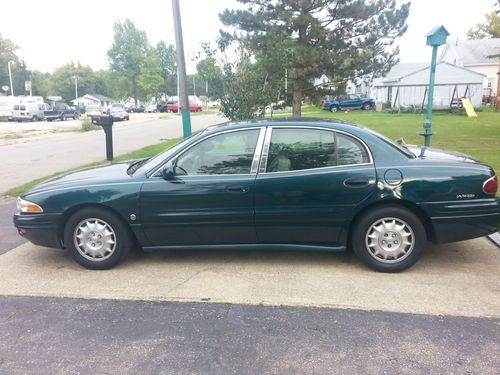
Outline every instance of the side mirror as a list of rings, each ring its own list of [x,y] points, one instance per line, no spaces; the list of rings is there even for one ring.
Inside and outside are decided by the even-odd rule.
[[[162,177],[166,180],[174,180],[175,178],[175,170],[174,165],[171,160],[163,166],[162,171]]]

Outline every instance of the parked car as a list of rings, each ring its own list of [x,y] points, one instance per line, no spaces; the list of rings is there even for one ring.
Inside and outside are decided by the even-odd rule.
[[[158,112],[158,105],[154,104],[152,104],[148,105],[145,109],[145,112],[148,113],[153,113]]]
[[[52,121],[58,119],[64,122],[67,118],[78,119],[80,114],[75,107],[71,107],[65,103],[61,102],[57,102],[50,108],[44,111],[44,115],[47,121]]]
[[[328,110],[332,112],[336,112],[340,110],[351,108],[366,110],[369,110],[374,108],[375,103],[373,99],[361,97],[355,94],[348,94],[347,96],[343,96],[332,98],[328,98],[323,101],[322,106],[324,110]]]
[[[37,121],[45,119],[45,111],[51,108],[47,103],[28,102],[23,103],[15,104],[13,108],[12,115],[12,119],[19,122],[26,121]]]
[[[143,113],[145,111],[145,107],[142,105],[137,106],[133,105],[134,106],[130,106],[125,110],[129,113]]]
[[[428,240],[437,243],[453,242],[483,236],[497,231],[500,226],[500,199],[495,197],[499,182],[492,168],[467,155],[428,148],[402,146],[373,131],[344,122],[308,119],[275,121],[269,120],[224,124],[207,128],[153,158],[109,165],[68,174],[37,186],[20,197],[14,222],[20,234],[36,245],[66,249],[79,264],[90,269],[109,269],[121,261],[135,243],[147,251],[200,248],[263,249],[281,249],[343,251],[350,245],[360,259],[375,270],[386,272],[401,271],[411,266],[420,258]]]
[[[129,120],[129,113],[126,112],[123,106],[117,106],[113,105],[110,109],[107,110],[107,114],[112,116],[113,117],[113,121],[122,121]]]
[[[171,101],[173,102],[168,102],[166,103],[164,112],[169,112],[178,113],[180,109],[181,111],[183,106],[179,106],[178,102],[176,101]],[[202,106],[195,104],[190,104],[189,106],[190,112],[201,112],[202,110]]]

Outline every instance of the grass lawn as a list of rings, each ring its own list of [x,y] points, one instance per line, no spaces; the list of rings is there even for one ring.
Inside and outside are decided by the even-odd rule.
[[[478,118],[469,118],[464,115],[441,112],[435,113],[433,119],[433,131],[437,133],[431,139],[431,146],[434,147],[457,151],[469,154],[489,164],[500,174],[500,112],[494,112],[486,110],[478,113]],[[363,125],[384,134],[392,139],[404,138],[408,144],[423,144],[423,137],[417,135],[416,133],[422,130],[425,114],[403,114],[379,113],[372,111],[362,111],[358,110],[347,113],[343,112],[332,113],[311,106],[303,108],[303,117],[336,118],[349,121]],[[153,145],[116,157],[114,162],[151,157],[178,143],[182,139],[178,138]],[[30,189],[34,186],[50,178],[80,169],[92,167],[107,163],[103,161],[89,164],[41,178],[7,191],[7,195],[16,196]],[[289,117],[291,114],[290,110],[281,110],[276,112],[274,117]]]
[[[478,112],[478,118],[469,118],[465,115],[443,112],[434,113],[432,127],[436,134],[431,137],[431,147],[440,148],[462,152],[475,157],[489,164],[500,174],[500,113],[489,110]],[[392,139],[398,139],[402,137],[409,144],[423,144],[424,138],[416,134],[423,130],[422,126],[425,119],[425,114],[403,113],[405,114],[378,113],[374,111],[365,111],[357,110],[346,113],[342,112],[333,113],[312,106],[303,108],[303,117],[336,118],[353,122],[368,127],[385,135]],[[278,118],[282,116],[291,116],[291,111],[277,111]]]

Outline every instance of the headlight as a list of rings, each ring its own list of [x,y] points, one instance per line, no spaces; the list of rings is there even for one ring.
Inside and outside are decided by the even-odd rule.
[[[18,213],[42,213],[43,209],[38,205],[32,202],[30,202],[20,198],[18,198],[17,201],[17,209]]]

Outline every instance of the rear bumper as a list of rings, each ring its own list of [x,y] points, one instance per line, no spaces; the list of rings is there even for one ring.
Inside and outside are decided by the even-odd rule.
[[[17,228],[20,235],[36,245],[55,248],[62,248],[59,233],[59,224],[60,214],[34,214],[22,215],[16,214],[13,219],[15,227]]]
[[[434,231],[434,241],[437,243],[446,243],[470,239],[484,236],[496,232],[500,229],[500,198],[491,198],[466,201],[456,201],[425,203],[418,205],[429,215]]]

